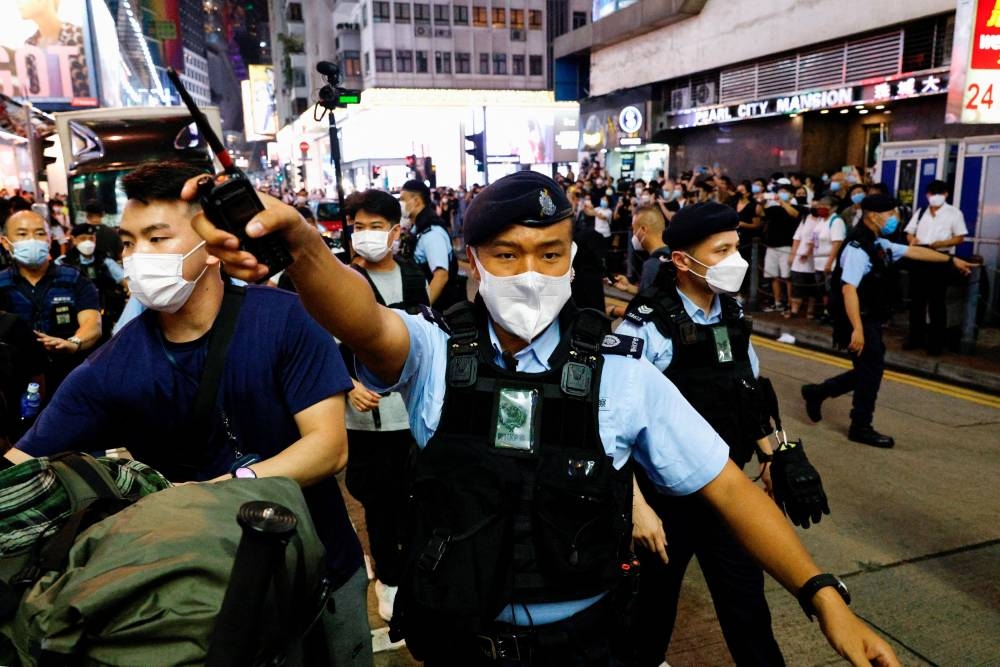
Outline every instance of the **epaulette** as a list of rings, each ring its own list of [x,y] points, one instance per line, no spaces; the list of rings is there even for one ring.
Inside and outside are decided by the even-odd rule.
[[[606,334],[602,340],[600,351],[602,354],[623,356],[641,359],[643,355],[644,340],[640,338],[617,334]]]
[[[850,241],[849,245],[858,248],[863,249],[859,241],[855,239],[855,240]]]
[[[651,320],[654,312],[654,307],[643,299],[634,299],[627,308],[624,319],[640,326],[644,325]]]
[[[437,326],[445,332],[451,335],[451,330],[443,315],[429,306],[420,304],[415,312],[419,314],[427,321]]]

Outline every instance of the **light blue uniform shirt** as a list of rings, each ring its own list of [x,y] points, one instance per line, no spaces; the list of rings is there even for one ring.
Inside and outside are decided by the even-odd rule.
[[[450,236],[444,228],[438,225],[432,225],[429,230],[420,236],[416,245],[413,257],[416,264],[427,264],[432,272],[439,268],[448,270],[450,259],[453,253]]]
[[[646,322],[641,328],[628,320],[623,320],[617,329],[616,333],[644,339],[644,355],[656,368],[662,372],[670,365],[673,354],[673,343],[671,339],[663,335],[652,322]],[[712,325],[721,322],[721,301],[718,296],[714,296],[710,311],[706,313],[678,289],[681,302],[687,314],[696,325]],[[748,354],[754,376],[759,376],[759,360],[752,344],[749,344]]]
[[[844,250],[840,257],[842,272],[841,278],[843,282],[858,287],[862,279],[871,269],[872,265],[869,256],[862,248],[849,244]],[[886,239],[880,238],[874,242],[890,253],[891,261],[897,263],[906,253],[908,246],[891,242]]]
[[[708,424],[682,396],[675,386],[647,362],[617,355],[605,355],[599,392],[598,430],[605,450],[618,470],[633,456],[662,492],[672,495],[685,495],[695,492],[717,477],[728,460],[729,448]],[[400,391],[406,403],[412,434],[422,449],[433,436],[440,421],[445,396],[448,334],[422,316],[399,313],[409,331],[410,350],[399,380],[395,385],[387,386],[358,363],[359,380],[376,392]],[[521,625],[539,625],[564,619],[588,607],[601,596],[567,602],[507,605],[497,620]],[[514,355],[519,372],[538,373],[549,370],[548,360],[560,341],[559,324],[553,323],[528,346]],[[503,367],[500,345],[491,323],[489,331],[495,354],[494,362]]]

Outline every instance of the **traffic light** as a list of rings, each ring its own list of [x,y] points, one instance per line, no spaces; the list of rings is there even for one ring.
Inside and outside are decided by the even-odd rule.
[[[409,155],[405,158],[407,169],[411,172],[416,172],[417,167],[416,160],[417,159],[415,155]]]
[[[297,167],[297,173],[300,184],[304,186],[306,178],[306,164],[299,164]]]
[[[39,137],[36,142],[37,148],[37,153],[35,163],[37,170],[36,178],[41,181],[47,180],[47,167],[57,161],[59,153],[61,149],[58,143],[58,135],[54,133],[44,137]]]
[[[380,178],[381,174],[381,166],[374,165],[372,168],[372,181],[376,181]]]
[[[475,160],[476,167],[478,171],[484,171],[486,162],[485,141],[484,131],[465,136],[466,141],[473,143],[473,148],[466,149],[466,153],[472,156]]]
[[[423,180],[428,181],[430,189],[436,188],[436,168],[435,168],[431,157],[423,157]]]

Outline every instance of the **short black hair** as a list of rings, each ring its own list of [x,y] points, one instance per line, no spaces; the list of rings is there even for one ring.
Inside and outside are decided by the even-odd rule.
[[[302,217],[307,220],[314,220],[315,218],[312,209],[308,206],[297,206],[295,207]]]
[[[879,182],[871,184],[867,187],[867,192],[870,196],[872,194],[889,195],[889,189],[887,185],[883,182]]]
[[[31,210],[31,205],[29,201],[23,197],[19,196],[15,196],[10,198],[9,202],[10,206],[10,210],[12,213],[17,212]]]
[[[939,180],[934,180],[929,183],[926,189],[926,193],[929,195],[934,194],[947,194],[950,190],[948,185],[946,182]]]
[[[105,211],[104,206],[98,200],[88,200],[84,205],[84,212],[88,215],[104,215]]]
[[[127,175],[122,180],[122,185],[127,198],[147,204],[151,201],[171,201],[180,199],[181,192],[185,183],[190,179],[207,173],[203,169],[184,162],[176,161],[163,161],[139,167]]]
[[[401,208],[399,202],[393,196],[386,192],[375,189],[370,189],[362,192],[356,206],[355,214],[361,210],[369,214],[382,217],[392,225],[399,224],[401,217]]]

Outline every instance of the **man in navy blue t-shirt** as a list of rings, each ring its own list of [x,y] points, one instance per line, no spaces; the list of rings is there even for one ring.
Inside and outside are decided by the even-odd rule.
[[[199,172],[182,163],[162,163],[137,169],[122,182],[128,199],[119,230],[124,243],[124,263],[133,296],[148,308],[68,377],[33,427],[6,456],[13,461],[68,450],[124,446],[138,459],[151,464],[173,480],[214,481],[236,477],[286,476],[302,484],[317,530],[326,548],[328,569],[334,584],[336,640],[342,647],[332,665],[370,665],[371,647],[366,608],[367,579],[361,549],[334,476],[347,462],[344,392],[354,387],[333,338],[310,318],[295,295],[268,287],[247,287],[229,347],[203,455],[188,449],[195,398],[207,356],[208,339],[226,293],[218,260],[210,256],[189,222],[200,208],[178,198],[184,182]]]

